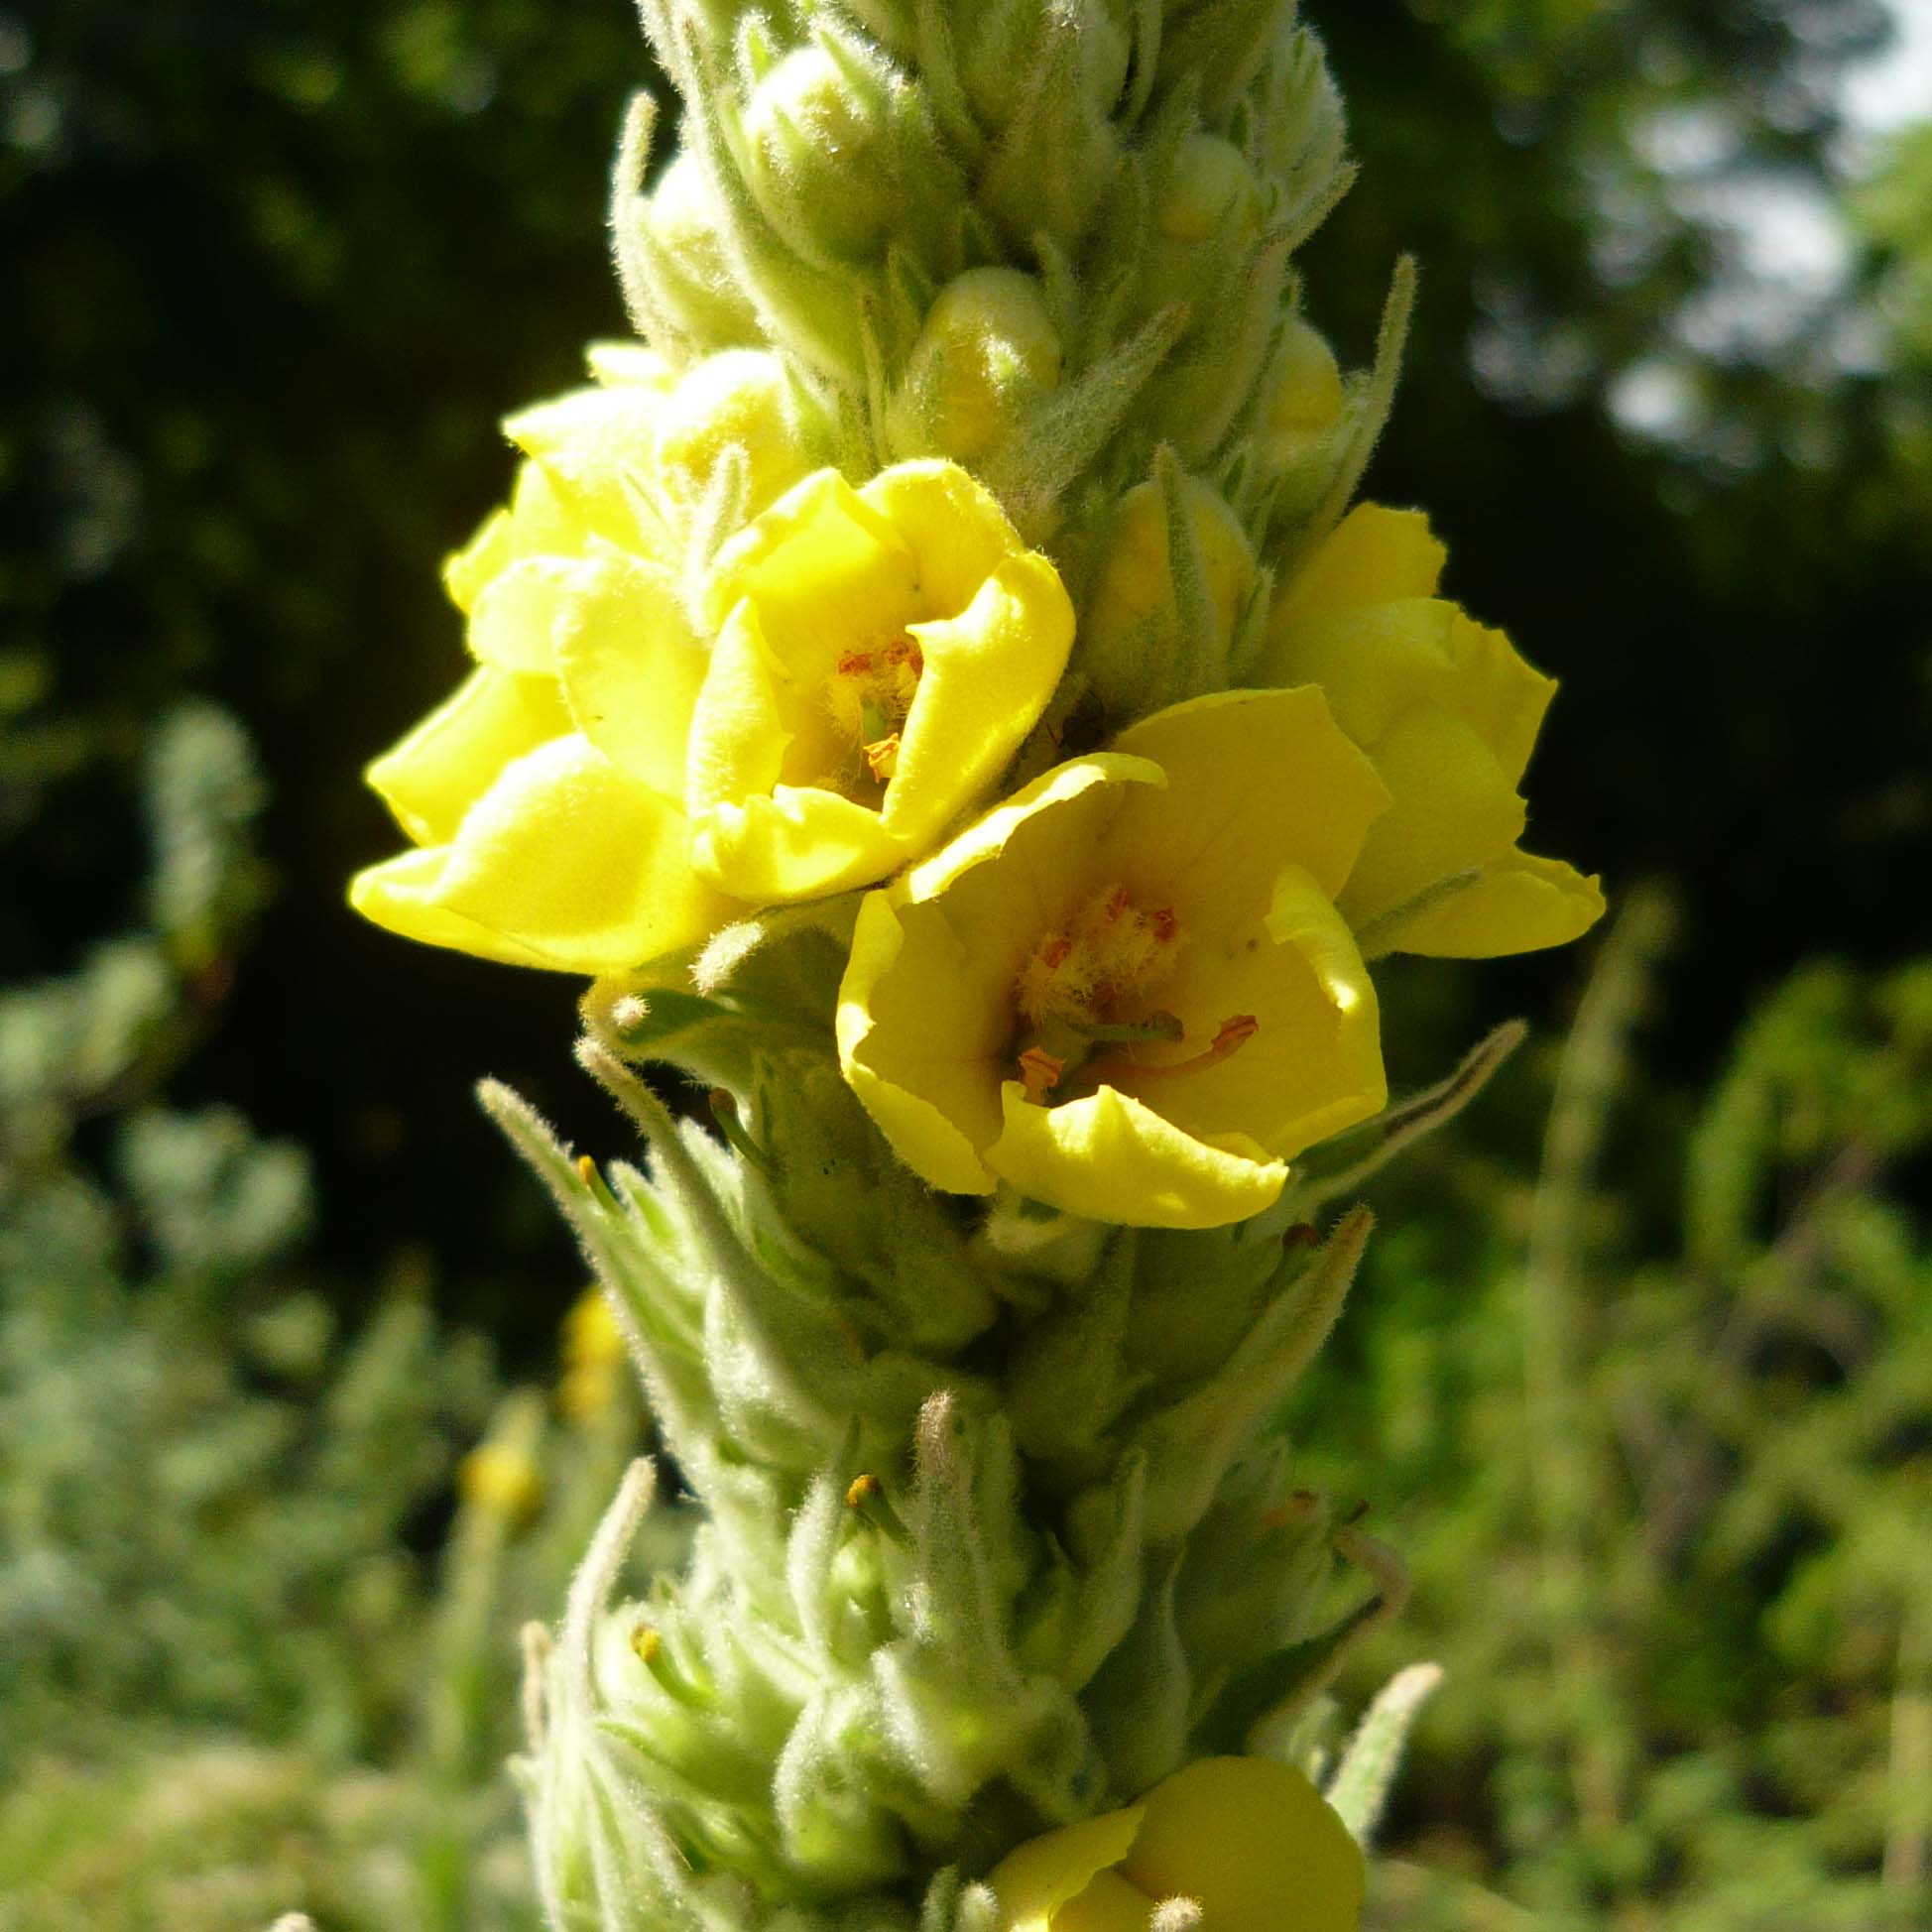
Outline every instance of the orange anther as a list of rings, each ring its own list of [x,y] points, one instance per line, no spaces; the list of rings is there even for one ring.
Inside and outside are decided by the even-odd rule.
[[[837,661],[836,669],[838,674],[850,676],[868,673],[872,668],[872,659],[870,653],[846,652]]]
[[[1131,896],[1125,887],[1115,889],[1106,902],[1103,909],[1105,918],[1110,922],[1117,921],[1132,907],[1133,902]]]
[[[1161,907],[1148,914],[1153,937],[1160,944],[1170,944],[1178,934],[1179,924],[1177,916],[1171,907]]]
[[[1203,1071],[1230,1057],[1260,1030],[1259,1021],[1253,1016],[1234,1016],[1223,1023],[1210,1045],[1203,1051],[1185,1060],[1164,1064],[1143,1065],[1132,1060],[1118,1057],[1091,1063],[1087,1070],[1093,1077],[1104,1080],[1129,1075],[1144,1080]]]
[[[1034,1046],[1022,1053],[1018,1062],[1026,1101],[1037,1105],[1045,1103],[1046,1096],[1058,1082],[1065,1069],[1066,1061]]]
[[[1056,969],[1065,963],[1072,950],[1072,940],[1064,935],[1055,935],[1044,942],[1038,950],[1039,961],[1049,969]]]
[[[862,755],[875,781],[883,785],[889,782],[895,773],[901,744],[901,733],[895,731],[884,738],[862,746]]]
[[[1251,1015],[1234,1016],[1223,1023],[1209,1050],[1216,1059],[1228,1057],[1261,1029],[1258,1019]]]

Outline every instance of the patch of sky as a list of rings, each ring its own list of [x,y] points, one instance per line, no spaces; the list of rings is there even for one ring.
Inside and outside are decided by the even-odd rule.
[[[1839,196],[1872,170],[1891,134],[1932,116],[1932,0],[1886,0],[1891,32],[1877,52],[1840,67],[1833,82],[1842,130],[1830,153],[1830,177],[1770,168],[1749,157],[1739,121],[1719,104],[1676,108],[1650,116],[1630,134],[1632,157],[1661,185],[1661,210],[1617,168],[1601,169],[1591,181],[1600,224],[1592,263],[1612,289],[1637,280],[1665,239],[1664,213],[1708,238],[1713,266],[1701,285],[1674,312],[1653,351],[1627,365],[1610,380],[1607,402],[1615,422],[1634,437],[1697,445],[1707,438],[1696,372],[1698,364],[1777,366],[1795,380],[1821,389],[1850,374],[1872,374],[1882,361],[1881,332],[1850,288],[1857,250]],[[1803,8],[1793,8],[1794,22],[1803,33]]]

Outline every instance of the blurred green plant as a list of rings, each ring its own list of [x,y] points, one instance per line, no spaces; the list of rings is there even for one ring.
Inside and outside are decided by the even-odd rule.
[[[349,1331],[298,1255],[315,1208],[307,1158],[294,1143],[261,1139],[232,1108],[170,1109],[163,1084],[213,1021],[264,892],[252,829],[265,795],[246,737],[219,708],[189,702],[159,722],[143,761],[150,869],[137,927],[93,947],[69,976],[0,991],[0,1927],[9,1932],[127,1932],[161,1923],[253,1932],[284,1907],[304,1907],[341,1932],[517,1932],[536,1923],[505,1757],[516,1741],[517,1623],[551,1604],[637,1441],[638,1408],[593,1316],[576,1316],[556,1411],[540,1392],[501,1393],[487,1346],[433,1316],[427,1262],[404,1253],[368,1320]],[[462,1465],[453,1519],[449,1492],[459,1450],[489,1422],[488,1442]]]
[[[1395,1226],[1371,1273],[1357,1361],[1336,1364],[1309,1397],[1359,1432],[1348,1456],[1309,1456],[1310,1480],[1332,1488],[1373,1467],[1378,1494],[1406,1499],[1381,1528],[1414,1560],[1416,1599],[1365,1670],[1422,1651],[1447,1664],[1445,1688],[1422,1720],[1395,1834],[1417,1863],[1489,1881],[1545,1927],[1686,1932],[1907,1932],[1932,1914],[1932,1259],[1893,1178],[1932,1147],[1932,961],[1873,976],[1829,962],[1801,969],[1763,1003],[1738,1037],[1725,1073],[1696,1110],[1644,1083],[1631,1044],[1672,920],[1659,896],[1633,895],[1602,953],[1555,1070],[1541,1171],[1533,1186],[1482,1159],[1438,1174],[1465,1211]],[[1437,1905],[1413,1871],[1392,1875],[1409,1927],[1491,1923],[1466,1901]],[[1660,1140],[1680,1167],[1674,1208],[1645,1178]]]

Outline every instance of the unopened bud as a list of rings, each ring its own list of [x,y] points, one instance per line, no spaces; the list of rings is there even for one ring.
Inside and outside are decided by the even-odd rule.
[[[1174,301],[1201,300],[1247,260],[1260,236],[1263,196],[1260,182],[1240,150],[1224,139],[1197,133],[1184,143],[1154,190],[1153,229],[1143,285],[1142,307],[1148,313]]]
[[[1181,617],[1173,568],[1173,550],[1160,489],[1152,482],[1138,485],[1121,499],[1081,625],[1087,671],[1103,704],[1116,716],[1147,709],[1149,695],[1162,692],[1162,675],[1179,643]],[[1218,492],[1195,476],[1181,481],[1211,626],[1211,655],[1222,662],[1257,578],[1256,556],[1237,517]]]
[[[649,245],[653,287],[671,317],[697,343],[709,349],[760,340],[756,310],[740,287],[720,237],[714,195],[698,156],[687,150],[680,152],[660,179],[644,209],[644,234]]]
[[[890,166],[885,165],[887,98],[852,62],[842,62],[822,46],[809,45],[787,54],[758,82],[744,112],[749,183],[761,204],[791,245],[809,257],[864,256],[874,252],[894,220],[897,199]]]
[[[1064,357],[1036,279],[1010,268],[981,268],[957,277],[942,290],[927,315],[891,408],[895,450],[902,456],[937,454],[968,464],[1000,445],[1029,403],[1058,382]]]
[[[1320,447],[1342,419],[1345,389],[1337,359],[1324,337],[1299,316],[1289,318],[1273,363],[1268,374],[1257,446],[1260,459],[1270,472],[1277,474],[1295,466]]]

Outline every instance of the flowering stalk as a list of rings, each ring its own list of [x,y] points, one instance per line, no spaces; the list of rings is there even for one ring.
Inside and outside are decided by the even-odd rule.
[[[1282,0],[779,0],[757,12],[700,0],[645,0],[646,28],[684,100],[683,143],[647,192],[648,103],[632,113],[612,203],[619,269],[640,340],[592,350],[593,385],[509,420],[523,462],[510,500],[447,568],[476,664],[454,697],[370,770],[415,847],[355,881],[355,905],[409,937],[591,978],[580,1056],[642,1132],[647,1165],[575,1159],[504,1089],[484,1100],[561,1203],[604,1286],[665,1448],[665,1474],[635,1471],[592,1545],[555,1638],[540,1645],[527,1788],[546,1912],[563,1928],[838,1927],[1353,1926],[1366,1829],[1405,1716],[1377,1719],[1331,1809],[1292,1761],[1296,1730],[1353,1639],[1399,1601],[1399,1565],[1292,1478],[1273,1415],[1341,1311],[1369,1217],[1317,1218],[1379,1162],[1466,1103],[1509,1041],[1491,1041],[1434,1093],[1389,1108],[1371,962],[1391,950],[1476,957],[1564,942],[1599,916],[1596,882],[1522,850],[1522,776],[1552,684],[1436,591],[1444,556],[1419,514],[1349,504],[1390,398],[1411,279],[1398,273],[1374,368],[1348,376],[1303,312],[1293,254],[1347,184],[1340,109],[1317,43]],[[619,1604],[626,1554],[648,1509],[681,1531],[683,1556]],[[710,1093],[711,1126],[676,1121],[634,1069],[674,1065]]]

